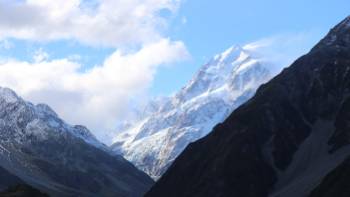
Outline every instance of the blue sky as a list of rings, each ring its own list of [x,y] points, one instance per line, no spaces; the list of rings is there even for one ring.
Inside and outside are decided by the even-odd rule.
[[[179,88],[186,83],[197,69],[216,53],[218,53],[235,44],[244,44],[267,37],[281,34],[296,33],[308,33],[313,35],[307,43],[310,47],[329,31],[329,29],[350,14],[349,1],[343,0],[321,0],[317,1],[311,0],[296,0],[290,1],[268,0],[221,0],[217,1],[199,0],[186,0],[181,7],[174,20],[171,21],[169,33],[174,39],[183,40],[192,56],[191,61],[185,62],[175,67],[161,69],[155,80],[152,92],[155,94],[164,92],[169,93]],[[164,86],[159,84],[170,84],[170,86]],[[181,23],[186,18],[186,24]]]
[[[254,0],[240,1],[242,0],[222,0],[218,1],[198,0],[187,0],[182,2],[179,10],[175,13],[170,13],[165,10],[164,16],[168,18],[169,22],[167,29],[162,33],[175,40],[182,40],[190,53],[191,57],[185,61],[168,66],[159,68],[149,92],[154,96],[161,95],[168,95],[178,90],[189,80],[202,64],[209,60],[212,56],[235,44],[243,44],[276,35],[290,33],[309,33],[313,35],[308,44],[311,47],[313,43],[320,39],[331,27],[350,14],[346,0],[338,0],[332,1],[322,0],[318,1],[304,0],[285,1],[269,0],[262,1]],[[1,57],[11,57],[23,60],[31,60],[35,50],[41,48],[47,52],[51,58],[61,58],[74,55],[79,55],[81,63],[85,66],[82,70],[101,64],[107,56],[113,53],[114,49],[109,47],[93,47],[84,45],[74,40],[62,40],[51,42],[37,42],[13,39],[9,39],[13,46],[8,50],[1,49]]]
[[[336,24],[350,14],[347,0],[320,0],[316,1],[306,0],[281,1],[273,0],[221,0],[217,1],[201,0],[81,0],[24,0],[18,1],[0,0],[0,85],[12,88],[23,97],[35,103],[43,102],[48,104],[70,123],[87,125],[101,139],[108,138],[108,133],[114,129],[117,123],[132,116],[129,112],[135,103],[142,103],[151,97],[172,94],[185,85],[203,64],[216,54],[221,52],[233,45],[242,45],[267,39],[276,41],[269,49],[278,56],[282,54],[289,58],[295,58],[306,52]]]

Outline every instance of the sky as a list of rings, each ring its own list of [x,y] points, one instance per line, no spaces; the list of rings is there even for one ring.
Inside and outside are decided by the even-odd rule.
[[[85,125],[101,140],[107,143],[119,122],[132,118],[132,111],[136,104],[145,102],[152,97],[171,95],[185,85],[202,65],[215,55],[234,45],[244,45],[250,43],[265,44],[261,51],[285,66],[299,56],[305,53],[335,25],[350,14],[349,2],[345,0],[297,0],[289,1],[267,0],[219,0],[215,1],[203,0],[55,0],[0,0],[0,86],[12,88],[22,97],[34,103],[47,103],[68,123]]]

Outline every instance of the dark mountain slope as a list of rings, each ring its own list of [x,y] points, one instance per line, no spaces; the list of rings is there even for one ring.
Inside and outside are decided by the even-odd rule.
[[[30,196],[37,197],[46,197],[49,196],[28,185],[18,177],[12,174],[5,169],[1,167],[0,168],[0,197],[32,197]]]
[[[325,178],[317,188],[311,193],[310,197],[348,197],[350,194],[350,158],[346,160],[334,170],[325,177]]]
[[[12,186],[7,189],[4,191],[0,192],[0,197],[49,197],[47,194],[43,193],[32,187],[28,185],[24,184],[20,184],[18,185]]]
[[[350,16],[338,25],[306,55],[299,59],[268,83],[260,87],[253,98],[233,112],[225,122],[216,126],[210,134],[202,139],[189,145],[164,175],[146,195],[148,197],[174,196],[179,197],[189,196],[194,197],[227,197],[236,196],[240,197],[289,196],[307,196],[327,174],[342,162],[350,154],[349,143],[350,136],[347,122],[350,120],[349,114],[341,110],[349,105],[350,91]]]
[[[8,188],[9,187],[24,183],[21,179],[7,171],[7,170],[1,167],[0,168],[0,191],[2,191]]]

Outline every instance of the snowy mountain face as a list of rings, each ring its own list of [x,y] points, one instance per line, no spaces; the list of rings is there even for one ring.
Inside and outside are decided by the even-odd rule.
[[[225,120],[230,113],[237,107],[252,97],[258,86],[267,81],[275,74],[270,69],[271,63],[262,61],[251,51],[243,47],[233,47],[220,54],[215,56],[212,60],[205,64],[188,84],[172,97],[161,98],[151,102],[146,108],[143,116],[138,121],[126,124],[114,139],[114,143],[111,147],[117,153],[121,154],[139,168],[155,179],[160,177],[174,160],[184,149],[190,143],[201,138],[209,133],[215,125]]]
[[[5,88],[0,88],[0,94],[2,102],[0,102],[0,109],[5,109],[8,105],[12,105],[16,110],[11,113],[5,115],[10,116],[9,119],[3,120],[2,119],[2,123],[7,124],[13,124],[15,120],[23,121],[23,124],[27,124],[24,133],[17,133],[18,137],[14,140],[20,140],[28,135],[34,134],[37,137],[45,140],[48,134],[45,128],[53,128],[59,130],[65,129],[71,134],[79,138],[92,145],[105,150],[108,151],[108,147],[107,147],[99,141],[96,138],[86,127],[79,125],[72,126],[67,124],[62,120],[58,116],[48,105],[44,104],[40,104],[34,105],[31,103],[25,101],[16,95],[16,93],[9,89]],[[30,122],[26,122],[25,118],[30,118],[34,120]],[[28,117],[22,117],[24,116],[30,116]]]
[[[123,158],[112,155],[106,146],[102,144],[83,126],[72,126],[66,123],[58,117],[56,113],[48,106],[43,104],[34,105],[17,96],[12,90],[5,88],[0,88],[0,168],[7,171],[15,177],[17,177],[26,183],[47,193],[51,196],[141,196],[150,187],[153,182],[147,175],[137,169]]]

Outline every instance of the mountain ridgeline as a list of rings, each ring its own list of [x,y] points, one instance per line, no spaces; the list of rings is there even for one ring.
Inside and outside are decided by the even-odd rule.
[[[210,134],[188,146],[146,195],[146,197],[230,197],[234,196],[255,197],[300,197],[307,196],[314,197],[349,196],[350,146],[350,16],[330,31],[328,35],[317,44],[308,54],[301,57],[266,84],[260,87],[254,97],[234,111],[223,123],[217,125]]]
[[[5,88],[0,88],[0,188],[2,191],[8,189],[6,195],[12,196],[19,193],[28,192],[33,192],[32,186],[51,196],[57,196],[61,197],[70,196],[119,196],[138,197],[143,195],[149,188],[153,184],[153,180],[144,173],[140,171],[130,163],[120,156],[115,156],[105,145],[101,143],[83,126],[74,126],[67,124],[57,116],[55,112],[46,105],[42,104],[34,105],[17,96],[12,90]]]
[[[156,99],[148,105],[142,114],[139,120],[132,122],[121,128],[119,133],[115,138],[115,143],[111,146],[115,152],[119,153],[153,178],[158,179],[190,142],[196,141],[209,133],[215,125],[225,120],[230,114],[236,108],[253,96],[257,88],[262,84],[266,82],[274,76],[275,72],[272,68],[276,67],[273,62],[266,61],[272,57],[261,57],[258,52],[251,49],[247,45],[242,47],[238,46],[231,47],[222,53],[217,55],[206,64],[201,67],[199,71],[192,79],[189,83],[173,96],[160,99]]]

